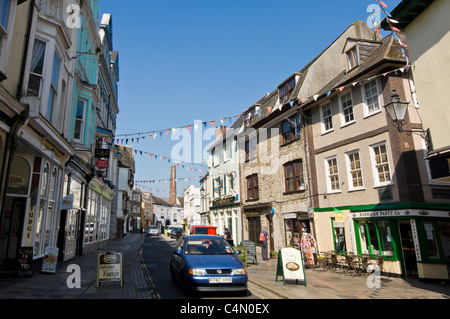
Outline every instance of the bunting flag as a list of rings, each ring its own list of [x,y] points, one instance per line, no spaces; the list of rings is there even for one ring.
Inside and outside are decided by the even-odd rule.
[[[393,26],[393,24],[398,24],[399,22],[391,17],[391,15],[386,12],[385,8],[389,8],[388,7],[385,3],[380,0],[378,0],[379,3],[389,25],[392,31],[393,35],[394,38],[399,42],[402,54],[403,59],[407,62],[407,66],[409,63],[407,55],[403,48],[407,48],[408,46],[401,41],[397,35],[396,32],[401,32],[398,28]]]
[[[189,169],[189,170],[198,172],[206,174],[206,170],[194,168],[189,166],[182,162],[179,162],[166,156],[162,156],[157,154],[150,153],[143,151],[135,149],[134,152],[135,155],[143,155],[147,156],[147,155],[151,158],[163,160],[168,162],[169,163],[173,163],[177,165],[177,167],[180,167],[184,169]],[[125,151],[127,150],[127,146],[120,146],[118,145],[117,147],[119,151],[122,147]],[[203,164],[197,164],[200,165],[205,165]]]
[[[167,183],[171,181],[171,179],[162,179],[160,180],[140,180],[133,182],[136,184],[142,184],[163,183]],[[200,179],[204,177],[204,175],[200,175],[202,176],[187,177],[183,178],[176,178],[175,181],[180,182],[198,179]]]

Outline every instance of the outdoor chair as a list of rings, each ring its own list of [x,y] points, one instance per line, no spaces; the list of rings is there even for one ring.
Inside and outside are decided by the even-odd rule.
[[[384,263],[384,257],[382,256],[378,256],[376,259],[377,264],[380,270],[380,273],[382,276],[383,272],[389,277],[390,277],[389,273],[386,271],[383,265]]]
[[[355,274],[356,276],[356,271],[358,267],[357,262],[353,256],[347,255],[345,257],[346,265],[345,270],[345,274],[348,274],[353,271]]]

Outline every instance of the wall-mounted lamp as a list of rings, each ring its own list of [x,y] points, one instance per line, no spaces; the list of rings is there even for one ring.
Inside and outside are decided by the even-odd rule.
[[[393,93],[390,101],[384,107],[392,119],[397,125],[398,129],[400,133],[414,133],[419,135],[425,140],[427,147],[428,151],[433,150],[433,146],[430,131],[430,129],[424,130],[417,129],[411,130],[403,130],[403,124],[409,103],[410,102],[402,101],[399,96],[395,89],[393,89]]]

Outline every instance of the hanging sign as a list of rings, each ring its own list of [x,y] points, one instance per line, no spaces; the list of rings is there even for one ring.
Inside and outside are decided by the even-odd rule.
[[[296,284],[299,280],[303,281],[306,287],[306,281],[304,269],[303,262],[302,254],[300,250],[293,248],[284,248],[279,251],[278,257],[277,268],[276,281],[278,281],[278,276],[282,276],[284,284],[286,283],[286,280],[296,280]]]
[[[55,247],[47,247],[45,251],[45,254],[42,265],[42,269],[41,271],[45,273],[53,273],[53,275],[56,271],[57,262],[59,249]]]
[[[97,277],[97,288],[101,282],[115,282],[120,281],[121,287],[123,284],[122,259],[122,254],[114,252],[107,252],[98,254]]]
[[[106,160],[101,159],[97,161],[96,164],[95,164],[98,169],[103,170],[108,168],[109,166],[109,162]]]

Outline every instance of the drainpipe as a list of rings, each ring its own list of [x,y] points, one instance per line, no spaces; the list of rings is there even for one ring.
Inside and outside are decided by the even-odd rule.
[[[31,0],[31,5],[30,3],[28,22],[27,31],[25,39],[25,44],[22,62],[22,66],[20,76],[18,87],[17,98],[18,101],[22,97],[23,83],[25,75],[26,62],[28,58],[28,53],[31,40],[31,33],[34,15],[34,11],[36,0]]]

